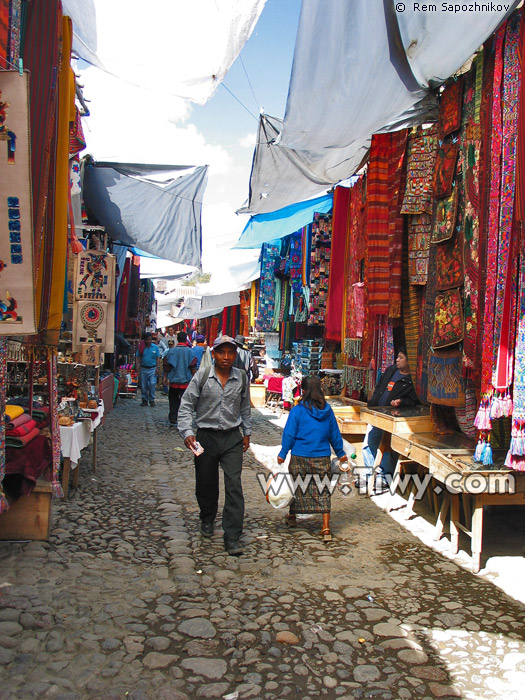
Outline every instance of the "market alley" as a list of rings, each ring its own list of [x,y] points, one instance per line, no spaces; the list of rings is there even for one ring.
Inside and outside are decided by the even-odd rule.
[[[91,473],[89,451],[82,458],[79,489],[70,493],[70,501],[54,501],[50,543],[0,543],[0,700],[15,698],[177,700],[208,698],[279,700],[283,698],[351,698],[418,699],[446,698],[519,700],[525,683],[524,608],[488,581],[461,568],[428,548],[365,497],[333,495],[333,542],[324,545],[318,538],[319,518],[305,518],[294,531],[286,529],[282,512],[267,505],[256,474],[266,473],[260,462],[280,441],[281,430],[254,410],[255,430],[243,473],[246,504],[245,555],[233,558],[225,553],[220,528],[209,542],[199,535],[191,455],[167,420],[167,399],[162,395],[154,408],[140,406],[138,400],[121,399],[100,431],[97,475]]]

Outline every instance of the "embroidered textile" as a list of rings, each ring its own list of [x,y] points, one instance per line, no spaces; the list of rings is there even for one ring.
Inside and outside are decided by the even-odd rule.
[[[303,232],[301,230],[291,235],[290,240],[290,281],[292,288],[295,293],[300,293],[303,287],[302,272],[303,263],[302,256],[302,246]]]
[[[435,166],[433,177],[433,194],[436,199],[440,199],[445,197],[449,197],[452,191],[459,147],[459,143],[450,143],[448,144],[442,144],[437,150]]]
[[[408,226],[408,266],[409,283],[412,285],[424,285],[427,283],[429,251],[432,226],[432,217],[427,212],[409,217]]]
[[[470,379],[464,379],[465,391],[465,401],[464,406],[456,407],[455,410],[456,418],[462,432],[469,437],[475,438],[477,434],[477,430],[474,425],[474,421],[476,416],[478,404],[474,382]]]
[[[458,200],[458,191],[455,187],[451,195],[437,202],[435,220],[432,232],[432,243],[440,243],[451,238],[454,232],[456,223]]]
[[[332,218],[330,214],[323,214],[315,213],[312,228],[312,240],[310,276],[310,292],[308,325],[325,325],[325,320],[330,270],[332,227]]]
[[[494,63],[492,105],[491,155],[490,172],[490,186],[487,243],[486,268],[486,284],[483,332],[482,354],[481,393],[487,395],[491,390],[494,325],[494,311],[497,265],[498,235],[499,207],[502,136],[501,105],[501,83],[503,67],[503,43],[506,25],[502,25],[496,35],[494,54]]]
[[[273,322],[275,307],[275,295],[276,279],[274,273],[275,267],[277,260],[280,256],[280,244],[266,243],[262,245],[261,258],[261,266],[259,296],[259,308],[256,323],[256,329],[259,331],[271,331],[273,326]]]
[[[424,130],[420,127],[412,131],[408,139],[407,174],[406,187],[400,214],[419,214],[423,212],[432,213],[432,181],[436,156],[437,145],[436,126]]]
[[[496,281],[496,294],[494,320],[493,369],[492,385],[498,390],[507,389],[512,381],[513,353],[513,323],[515,315],[515,300],[516,258],[513,254],[512,232],[515,180],[518,104],[521,78],[518,48],[521,12],[509,19],[505,37],[502,101],[502,159],[498,259],[498,269]]]
[[[428,391],[427,398],[430,403],[438,404],[456,407],[463,407],[465,404],[465,392],[464,381],[462,375],[462,352],[455,350],[449,351],[436,351],[430,354],[428,370]]]
[[[434,329],[432,345],[433,349],[445,347],[455,344],[461,341],[463,337],[463,315],[460,290],[456,289],[446,291],[436,294],[435,304],[434,321]]]
[[[341,343],[341,333],[343,306],[345,267],[345,257],[350,199],[350,189],[345,187],[336,187],[334,194],[332,236],[329,284],[325,325],[325,340]]]
[[[439,133],[441,139],[450,134],[456,131],[460,128],[463,87],[463,80],[460,76],[459,80],[454,80],[446,86],[442,94],[439,111]]]
[[[353,293],[355,313],[355,336],[362,339],[365,327],[365,314],[364,291],[364,283],[355,283],[353,286]]]
[[[345,339],[355,339],[359,337],[357,333],[356,304],[353,285],[363,281],[362,277],[366,275],[365,269],[366,259],[366,221],[365,217],[366,189],[366,176],[362,174],[350,190],[350,208],[348,232],[345,255],[345,268],[346,269],[344,323],[342,334]],[[363,299],[365,290],[363,288]]]
[[[510,448],[505,464],[510,467],[525,472],[525,266],[522,254],[519,272],[519,282],[518,321],[516,337],[516,349],[514,375],[512,423]]]
[[[427,284],[424,289],[424,298],[420,326],[418,350],[418,358],[416,380],[416,388],[420,401],[426,402],[428,379],[428,360],[434,332],[435,316],[436,286],[436,275],[432,274],[428,276]],[[436,265],[437,249],[437,245],[431,245],[429,252],[429,270],[435,270]]]
[[[462,231],[460,230],[455,232],[453,237],[449,240],[442,243],[437,246],[436,266],[437,290],[442,291],[461,286],[464,280],[463,251],[463,240]]]
[[[7,511],[9,506],[2,489],[2,484],[5,474],[5,420],[4,422],[6,399],[7,373],[7,339],[0,336],[0,513]]]

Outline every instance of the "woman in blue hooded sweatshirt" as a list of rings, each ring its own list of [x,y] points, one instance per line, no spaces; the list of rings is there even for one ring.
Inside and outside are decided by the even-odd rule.
[[[349,461],[344,452],[342,438],[332,409],[325,399],[320,380],[316,377],[306,377],[302,383],[302,401],[291,410],[282,437],[282,446],[277,459],[279,464],[283,463],[289,451],[291,451],[289,473],[294,477],[303,477],[306,488],[297,486],[287,519],[288,526],[296,526],[296,514],[322,513],[323,525],[320,535],[325,542],[332,539],[329,522],[330,516],[331,498],[328,486],[330,482],[330,456],[332,447],[341,463]]]

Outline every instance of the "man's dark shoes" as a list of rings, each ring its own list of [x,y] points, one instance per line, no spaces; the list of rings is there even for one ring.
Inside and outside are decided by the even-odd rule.
[[[149,405],[152,407],[156,406],[155,405],[155,401],[153,401],[155,400],[151,401],[150,400]]]
[[[146,406],[148,405],[148,401],[146,400],[142,400],[140,405],[142,406]]]
[[[213,522],[201,522],[200,530],[201,534],[205,537],[210,538],[213,536],[214,531],[214,527]]]
[[[230,540],[224,537],[224,543],[225,549],[229,555],[233,556],[237,556],[241,555],[245,551],[243,547],[238,540]]]

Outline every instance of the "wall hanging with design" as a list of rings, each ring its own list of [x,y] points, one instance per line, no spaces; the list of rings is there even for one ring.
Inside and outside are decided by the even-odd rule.
[[[114,305],[105,302],[77,301],[73,307],[73,352],[82,351],[84,343],[91,343],[100,347],[100,352],[114,352]]]
[[[1,224],[0,245],[0,335],[27,335],[36,333],[33,256],[33,233],[31,197],[29,110],[29,77],[27,73],[20,75],[18,71],[2,71],[0,73],[0,220]]]
[[[104,251],[96,250],[87,250],[81,252],[77,255],[76,266],[76,273],[74,291],[76,300],[90,300],[95,301],[110,302],[114,301],[115,295],[115,256],[109,254]]]
[[[464,379],[462,375],[462,352],[457,350],[440,350],[442,351],[431,352],[429,357],[428,372],[428,391],[427,398],[430,403],[445,405],[461,408],[465,406],[465,392]]]

